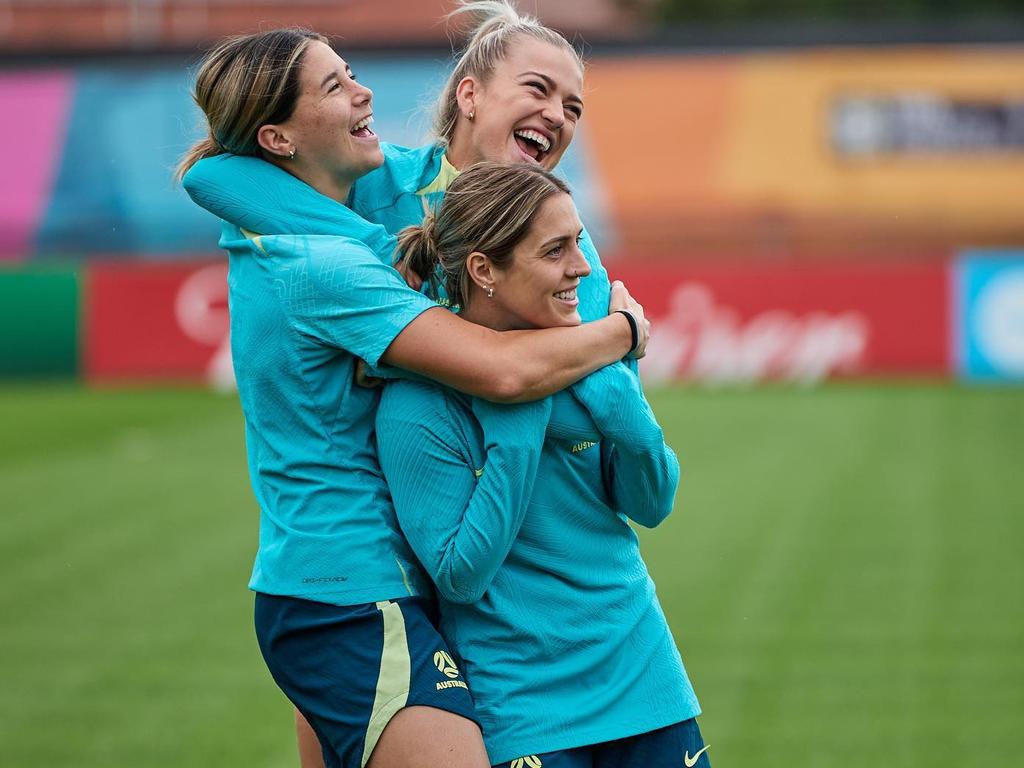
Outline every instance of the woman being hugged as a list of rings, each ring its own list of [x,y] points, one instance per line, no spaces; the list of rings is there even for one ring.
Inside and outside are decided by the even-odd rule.
[[[671,512],[678,481],[678,465],[632,371],[617,362],[573,385],[601,434],[551,435],[546,402],[501,407],[430,383],[401,381],[387,383],[377,418],[378,450],[402,530],[441,595],[442,632],[454,645],[456,664],[469,681],[492,764],[555,768],[673,768],[710,764],[695,718],[700,710],[627,518],[652,528]],[[582,230],[566,184],[539,167],[480,164],[464,172],[452,184],[438,212],[400,235],[401,255],[422,274],[441,273],[446,288],[464,318],[496,330],[579,326],[577,294],[590,269],[577,243]]]
[[[399,530],[371,437],[380,392],[356,385],[356,361],[385,362],[427,375],[481,397],[510,400],[543,397],[630,351],[632,324],[621,315],[581,328],[502,334],[465,321],[408,287],[381,255],[393,250],[393,239],[341,205],[335,215],[345,231],[337,235],[256,234],[225,223],[221,244],[228,250],[232,353],[244,416],[250,477],[260,509],[259,545],[250,586],[256,593],[256,632],[271,675],[317,732],[327,766],[482,766],[487,762],[465,682],[434,662],[452,654],[434,627],[432,594]],[[279,30],[229,40],[210,52],[198,73],[195,96],[209,123],[209,137],[197,144],[182,163],[182,174],[200,158],[230,153],[260,157],[266,165],[284,169],[326,198],[346,201],[353,181],[383,162],[376,137],[365,128],[373,94],[354,80],[347,64],[315,33]],[[621,290],[619,302],[643,323],[642,310]]]
[[[427,211],[437,206],[457,173],[477,162],[523,163],[553,170],[570,145],[584,111],[583,60],[564,37],[504,0],[460,0],[452,16],[470,16],[475,22],[438,99],[434,123],[434,142],[412,150],[387,143],[381,144],[385,160],[381,168],[355,181],[348,199],[351,209],[395,235],[406,226],[419,223]],[[184,178],[184,185],[195,201],[215,214],[254,232],[342,233],[346,225],[340,204],[257,157],[223,154],[197,163]],[[591,279],[580,288],[580,312],[584,322],[604,317],[608,312],[610,283],[591,238],[585,232],[580,244],[592,271]],[[419,276],[406,273],[414,285],[419,285]]]

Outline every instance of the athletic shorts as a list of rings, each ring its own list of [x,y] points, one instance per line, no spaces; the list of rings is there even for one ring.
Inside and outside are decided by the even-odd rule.
[[[449,648],[436,628],[436,610],[433,601],[418,596],[383,602],[341,607],[307,600],[256,593],[254,622],[261,651],[275,682],[310,723],[322,746],[326,768],[363,768],[390,718],[404,707],[422,705],[449,711],[478,723],[470,693]]]
[[[572,749],[522,757],[499,765],[494,768],[711,768],[708,753],[695,718],[668,727],[626,738]]]

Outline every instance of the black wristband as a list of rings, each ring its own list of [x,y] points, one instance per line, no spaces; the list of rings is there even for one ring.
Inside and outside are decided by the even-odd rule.
[[[636,351],[640,343],[639,328],[637,321],[632,312],[625,310],[616,310],[616,312],[623,314],[627,319],[630,327],[632,344],[628,354],[631,354]]]

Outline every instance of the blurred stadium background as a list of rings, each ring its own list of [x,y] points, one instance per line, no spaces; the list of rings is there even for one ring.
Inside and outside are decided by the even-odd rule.
[[[562,167],[613,276],[625,280],[656,322],[645,373],[652,401],[685,468],[677,513],[643,539],[650,566],[704,708],[703,728],[717,766],[1012,765],[1024,750],[1023,485],[1024,383],[1024,8],[1019,0],[916,0],[840,3],[829,0],[521,0],[521,5],[587,45],[587,113]],[[0,765],[294,766],[290,713],[262,667],[250,628],[251,599],[244,588],[256,539],[256,512],[245,472],[241,415],[231,391],[224,258],[215,250],[219,226],[170,182],[174,162],[200,131],[189,78],[205,46],[225,34],[304,24],[331,35],[375,95],[376,129],[385,140],[414,145],[427,140],[429,105],[451,59],[444,0],[229,1],[0,0],[0,139],[6,166],[0,180],[0,485],[6,526],[0,541]]]

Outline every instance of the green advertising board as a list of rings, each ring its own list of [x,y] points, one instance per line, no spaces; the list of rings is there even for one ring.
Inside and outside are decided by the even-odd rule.
[[[79,274],[76,268],[58,267],[15,267],[0,269],[0,378],[51,377],[72,377],[78,374]]]

